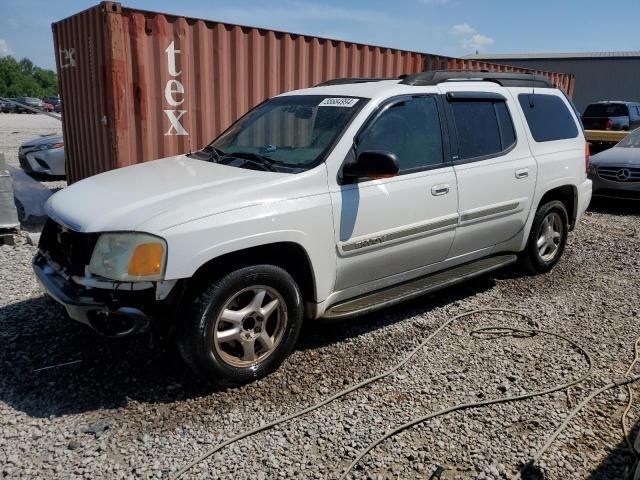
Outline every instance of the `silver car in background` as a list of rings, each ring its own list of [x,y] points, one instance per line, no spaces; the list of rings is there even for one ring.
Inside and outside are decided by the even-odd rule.
[[[56,135],[46,135],[27,141],[20,146],[18,153],[19,161],[20,165],[25,172],[32,174],[51,176],[63,176],[66,174],[65,169],[65,158],[63,137]]]
[[[630,133],[614,147],[599,153],[591,157],[589,178],[593,181],[593,196],[599,196],[640,200],[640,127]]]

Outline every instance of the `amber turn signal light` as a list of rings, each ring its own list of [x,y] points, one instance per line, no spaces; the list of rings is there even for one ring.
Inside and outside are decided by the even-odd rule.
[[[128,271],[128,275],[142,277],[147,276],[158,275],[161,273],[164,254],[164,248],[162,244],[158,243],[144,243],[137,246],[134,251],[129,262]]]

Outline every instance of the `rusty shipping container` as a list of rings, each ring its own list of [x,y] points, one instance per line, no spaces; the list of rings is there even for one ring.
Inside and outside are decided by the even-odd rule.
[[[68,181],[72,182],[115,168],[195,150],[204,146],[249,109],[266,99],[285,91],[308,87],[336,77],[389,77],[435,69],[478,69],[508,71],[527,71],[526,69],[341,41],[126,8],[115,2],[102,3],[52,25],[58,72],[64,108],[63,119]],[[573,76],[554,73],[546,75],[571,94]]]

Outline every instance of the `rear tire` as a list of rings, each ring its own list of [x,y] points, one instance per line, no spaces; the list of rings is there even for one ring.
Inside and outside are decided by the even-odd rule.
[[[242,384],[257,380],[276,370],[292,351],[298,339],[303,320],[303,302],[298,286],[290,274],[281,268],[273,265],[255,265],[236,270],[214,281],[199,293],[188,307],[189,311],[179,342],[180,353],[187,364],[199,376],[207,381],[220,384]]]
[[[549,272],[557,263],[563,254],[568,237],[569,223],[568,213],[564,204],[560,201],[554,200],[540,206],[535,214],[525,250],[520,255],[520,263],[529,274],[535,275]]]

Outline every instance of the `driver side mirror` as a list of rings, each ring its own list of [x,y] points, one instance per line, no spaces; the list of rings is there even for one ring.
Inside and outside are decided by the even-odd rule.
[[[357,179],[365,177],[372,179],[378,179],[394,177],[398,174],[399,170],[398,161],[397,157],[394,153],[386,151],[363,151],[357,157],[344,165],[342,175],[346,183],[354,183]]]

